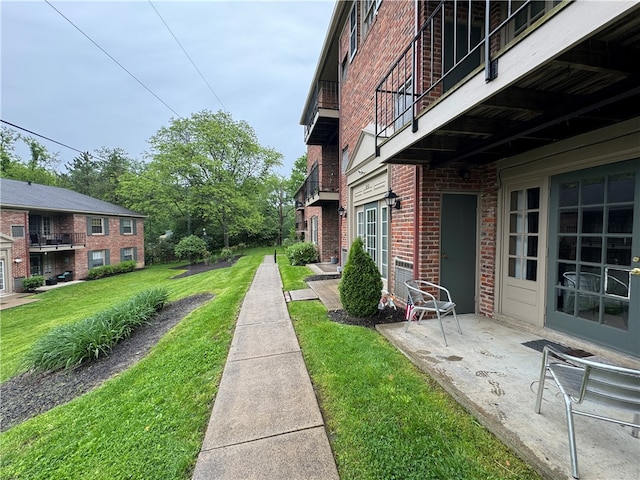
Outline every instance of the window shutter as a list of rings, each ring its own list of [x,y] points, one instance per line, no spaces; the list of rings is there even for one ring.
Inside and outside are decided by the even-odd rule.
[[[87,236],[91,236],[92,234],[92,217],[88,217],[90,216],[86,217],[87,221]]]
[[[107,217],[106,216],[103,220],[103,231],[104,235],[109,235],[109,218]]]
[[[137,262],[137,247],[133,247],[133,260]]]
[[[137,221],[136,219],[132,219],[132,232],[135,236],[137,233]]]
[[[120,262],[126,261],[125,260],[124,256],[125,252],[125,248],[120,248]]]
[[[104,255],[105,265],[110,265],[110,250],[108,249],[104,251]]]
[[[119,220],[120,226],[120,235],[123,235],[124,233],[124,219],[120,218]]]
[[[92,251],[88,251],[87,253],[88,259],[88,268],[89,270],[93,268],[93,262]]]

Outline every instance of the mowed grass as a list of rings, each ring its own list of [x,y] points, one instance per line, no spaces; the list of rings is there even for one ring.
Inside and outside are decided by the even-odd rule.
[[[189,479],[199,451],[229,348],[241,302],[267,250],[255,251],[242,257],[231,267],[174,280],[169,278],[181,273],[168,267],[153,267],[133,273],[61,288],[39,295],[40,301],[2,312],[2,347],[3,379],[18,373],[21,357],[34,341],[56,325],[77,320],[117,303],[151,286],[169,288],[169,301],[193,294],[212,293],[216,298],[192,313],[168,333],[143,360],[94,391],[12,428],[0,436],[1,451],[0,479]]]
[[[354,479],[538,479],[536,472],[517,457],[503,444],[483,427],[427,375],[421,372],[377,332],[363,327],[343,325],[330,321],[323,305],[319,301],[289,302],[289,309],[307,366],[320,399],[341,480]],[[312,272],[304,267],[291,267],[279,261],[286,291]]]

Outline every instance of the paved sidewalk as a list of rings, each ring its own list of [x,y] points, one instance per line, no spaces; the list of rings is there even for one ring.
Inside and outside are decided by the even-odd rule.
[[[326,433],[323,420],[287,309],[278,268],[270,255],[259,267],[242,306],[231,347],[201,451],[198,458],[193,476],[194,480],[215,479],[338,479],[338,473]]]

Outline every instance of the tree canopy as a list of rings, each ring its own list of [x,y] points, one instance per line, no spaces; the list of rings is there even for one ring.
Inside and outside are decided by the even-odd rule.
[[[169,125],[160,129],[149,141],[151,147],[150,160],[142,169],[139,175],[128,175],[122,179],[120,192],[132,201],[130,207],[148,213],[158,213],[168,218],[180,217],[187,224],[187,235],[207,225],[210,234],[219,234],[225,247],[229,246],[230,237],[258,236],[265,223],[262,205],[267,187],[265,180],[275,167],[281,165],[282,155],[272,149],[261,146],[253,129],[245,121],[235,121],[228,112],[203,110],[188,118],[172,119]],[[211,224],[217,231],[211,232]]]

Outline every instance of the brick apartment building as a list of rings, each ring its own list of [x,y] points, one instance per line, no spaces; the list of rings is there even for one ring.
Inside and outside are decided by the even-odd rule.
[[[548,328],[580,340],[636,357],[640,356],[640,256],[640,81],[636,59],[640,57],[640,3],[636,1],[422,1],[361,0],[336,2],[301,120],[305,128],[310,174],[299,193],[299,230],[321,247],[323,261],[338,252],[338,261],[343,264],[353,239],[359,235],[380,270],[386,288],[400,299],[406,298],[405,280],[422,277],[451,289],[459,313],[477,313],[496,319],[507,318],[527,327]],[[308,195],[313,178],[318,180],[317,196]]]
[[[97,266],[114,264],[127,260],[136,260],[138,268],[144,267],[144,217],[127,209],[66,189],[0,178],[0,295],[22,290],[22,279],[39,274],[52,281],[67,271],[66,279],[86,279],[89,270]]]

